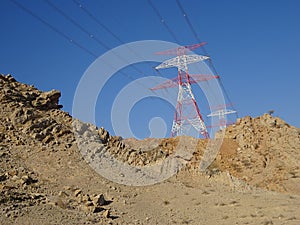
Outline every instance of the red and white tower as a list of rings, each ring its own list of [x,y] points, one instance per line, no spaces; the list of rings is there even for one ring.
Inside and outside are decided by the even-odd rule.
[[[194,63],[208,59],[209,57],[200,55],[192,54],[187,54],[191,51],[207,43],[200,43],[194,45],[177,47],[178,48],[156,53],[157,54],[172,54],[177,55],[176,57],[165,61],[156,67],[154,69],[160,69],[164,68],[177,67],[178,69],[178,73],[177,77],[153,88],[150,89],[153,90],[178,86],[178,94],[176,108],[171,133],[172,136],[180,136],[187,135],[192,127],[200,134],[205,138],[209,138],[209,135],[207,129],[192,91],[191,84],[203,81],[207,81],[211,79],[218,78],[218,76],[206,75],[199,74],[193,75],[189,74],[188,69],[188,64]]]

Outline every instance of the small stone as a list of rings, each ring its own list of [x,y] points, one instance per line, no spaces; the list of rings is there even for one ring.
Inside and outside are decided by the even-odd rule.
[[[91,206],[85,205],[84,205],[82,209],[83,209],[83,211],[91,213],[98,213],[102,211],[103,209],[100,207],[92,205]]]
[[[10,179],[14,181],[15,181],[19,179],[19,177],[15,175]]]
[[[78,189],[77,188],[74,192],[75,197],[79,197],[77,196],[80,195],[82,192],[82,190]]]
[[[93,202],[89,201],[88,200],[85,204],[85,206],[88,206],[86,207],[90,206],[94,206]]]
[[[18,171],[16,170],[12,170],[8,172],[9,175],[13,177],[14,176],[18,174]]]
[[[105,210],[103,213],[103,216],[106,218],[110,218],[110,211],[109,210]]]
[[[62,191],[60,191],[58,195],[58,196],[62,197],[66,197],[69,196],[66,192]]]
[[[102,211],[104,209],[102,208],[97,206],[93,206],[93,211],[91,212],[96,213],[98,213]]]
[[[8,178],[6,174],[2,174],[1,176],[0,174],[0,182],[7,180]]]
[[[101,195],[97,195],[93,200],[94,204],[100,206],[102,206],[108,203],[107,202],[105,199],[103,194],[99,194]]]
[[[53,136],[50,135],[46,136],[43,140],[43,142],[47,144],[48,143],[52,141],[54,139]]]
[[[82,198],[82,202],[91,202],[91,199],[89,195],[87,194],[85,195],[83,195]]]
[[[26,175],[22,176],[21,181],[22,184],[28,183],[26,182],[29,180],[29,176]]]

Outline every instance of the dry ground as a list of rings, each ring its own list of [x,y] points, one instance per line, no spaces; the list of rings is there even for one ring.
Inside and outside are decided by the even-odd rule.
[[[72,130],[72,118],[66,113],[60,110],[58,103],[60,93],[56,91],[42,92],[30,86],[16,82],[11,76],[0,76],[0,82],[0,194],[0,224],[133,224],[253,224],[300,224],[299,152],[300,148],[299,129],[289,125],[280,119],[266,115],[253,119],[249,117],[238,120],[236,124],[226,129],[226,136],[221,151],[207,172],[203,173],[198,172],[197,165],[202,156],[206,142],[205,140],[198,140],[198,146],[190,164],[176,175],[158,184],[140,187],[126,186],[109,181],[94,171],[83,158],[77,146]],[[174,139],[137,141],[132,139],[123,141],[116,137],[112,137],[103,129],[95,129],[101,141],[117,159],[126,163],[142,165],[152,164],[169,157],[178,142]],[[143,149],[149,151],[144,154]]]

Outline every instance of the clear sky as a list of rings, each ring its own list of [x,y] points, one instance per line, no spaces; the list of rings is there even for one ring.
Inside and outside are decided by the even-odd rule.
[[[200,39],[207,42],[206,49],[212,59],[225,88],[241,117],[248,115],[256,117],[272,109],[276,111],[274,115],[282,118],[292,125],[300,127],[300,106],[299,102],[300,92],[300,12],[300,1],[294,0],[195,0],[180,1]],[[16,0],[62,34],[59,34],[39,20],[18,7],[10,0],[1,0],[0,5],[1,11],[0,72],[5,74],[10,73],[20,82],[31,84],[44,91],[58,88],[62,93],[61,103],[66,111],[71,113],[74,94],[79,80],[92,62],[107,51],[95,38],[110,49],[122,44],[92,19],[72,0],[49,1],[95,37],[90,38],[84,31],[65,18],[46,1],[40,0],[24,1]],[[146,0],[111,0],[89,1],[77,0],[92,14],[124,43],[143,40],[160,40],[176,42]],[[145,98],[131,110],[130,123],[137,137],[141,138],[149,136],[148,124],[152,117],[163,117],[169,131],[173,117],[173,110],[170,105],[154,98]],[[197,43],[175,0],[152,0],[152,2],[176,37],[179,45],[187,45]],[[124,86],[133,81],[119,73],[112,77],[100,94],[96,108],[98,126],[103,126],[113,133],[110,118],[112,103],[117,94]],[[158,64],[154,63],[136,65],[143,74],[126,67],[123,72],[135,79],[150,75],[156,75],[152,68]],[[62,33],[96,55],[91,55],[63,37]],[[208,114],[207,105],[199,105],[203,114]],[[195,98],[201,103],[201,94]],[[176,70],[170,71],[176,76]],[[162,71],[160,75],[164,76],[166,72]]]

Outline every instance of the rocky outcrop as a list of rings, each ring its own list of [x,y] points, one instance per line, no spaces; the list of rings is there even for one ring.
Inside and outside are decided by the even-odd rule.
[[[44,180],[39,178],[46,176],[45,171],[35,171],[27,165],[26,161],[30,161],[32,157],[42,151],[48,152],[45,155],[55,154],[59,151],[71,153],[76,146],[72,124],[72,117],[67,113],[60,110],[62,107],[59,103],[60,92],[55,90],[47,92],[42,92],[31,86],[17,82],[11,75],[0,75],[0,173],[0,211],[3,212],[8,219],[13,219],[22,216],[24,211],[31,207],[46,207],[51,206],[69,210],[72,209],[81,211],[86,214],[97,214],[97,220],[101,220],[101,218],[110,218],[110,209],[106,207],[111,201],[107,201],[102,193],[88,194],[83,191],[70,187],[62,190],[58,193],[45,189],[44,184],[51,185]],[[50,160],[59,162],[55,155]],[[104,140],[110,136],[106,137],[103,129]]]
[[[76,120],[73,121],[74,130],[77,142],[79,149],[83,150],[82,154],[83,154],[85,159],[89,162],[93,161],[96,156],[100,155],[104,152],[109,152],[110,155],[116,159],[124,163],[134,166],[143,166],[154,163],[165,158],[175,150],[176,144],[179,141],[174,138],[173,142],[169,139],[159,139],[155,140],[156,144],[149,145],[149,140],[142,141],[134,140],[124,140],[118,136],[111,136],[108,131],[101,127],[99,129],[95,126],[91,124],[86,124]]]
[[[62,105],[59,105],[58,102],[61,95],[60,91],[54,90],[51,91],[42,93],[34,100],[30,103],[35,107],[41,109],[47,110],[52,109],[57,109],[62,108]]]
[[[226,129],[226,137],[239,144],[235,148],[233,154],[226,156],[224,154],[222,158],[218,158],[217,162],[221,170],[228,170],[232,174],[240,178],[253,185],[275,191],[300,193],[300,164],[300,129],[295,127],[291,126],[281,119],[267,114],[255,118],[247,117],[238,119],[236,123]]]
[[[10,75],[4,75],[0,74],[0,81],[1,89],[0,98],[0,102],[5,103],[9,103],[7,104],[18,106],[16,105],[22,106],[33,107],[33,108],[42,110],[59,109],[63,106],[58,104],[61,95],[60,91],[54,90],[48,92],[44,92],[37,90],[34,86],[30,86],[18,82]]]
[[[24,145],[57,144],[66,140],[72,143],[71,126],[67,124],[73,119],[66,113],[59,110],[62,106],[58,104],[59,102],[60,92],[55,90],[47,92],[42,92],[31,86],[17,82],[11,75],[0,75],[0,83],[1,87],[0,92],[1,115],[0,122],[0,128],[1,132],[0,139],[5,143],[12,143]],[[61,137],[67,135],[68,137],[61,138]]]
[[[140,167],[156,164],[170,157],[178,147],[179,138],[154,139],[136,140],[132,138],[124,140],[120,137],[111,135],[102,127],[98,129],[95,125],[80,122],[74,127],[74,121],[69,114],[60,110],[59,100],[60,92],[54,90],[47,92],[42,92],[31,86],[17,82],[11,75],[0,75],[0,115],[0,146],[26,146],[23,151],[30,151],[30,146],[46,147],[49,151],[66,150],[72,147],[77,148],[78,142],[74,136],[74,132],[80,136],[79,141],[89,143],[89,148],[82,154],[89,163],[103,150],[115,159],[129,165]],[[282,191],[299,192],[300,174],[299,162],[300,158],[300,130],[288,124],[279,118],[266,114],[256,118],[247,117],[238,119],[236,123],[226,129],[226,133],[220,153],[211,167],[211,171],[215,172],[219,170],[228,171],[233,175],[253,185],[271,190]],[[188,162],[187,169],[197,170],[207,143],[205,140],[195,140],[189,137],[185,137],[185,142],[182,148],[189,149],[192,142],[194,147],[192,157],[183,159]],[[0,182],[10,181],[6,170],[1,172]],[[3,161],[10,154],[8,149],[0,152]]]

